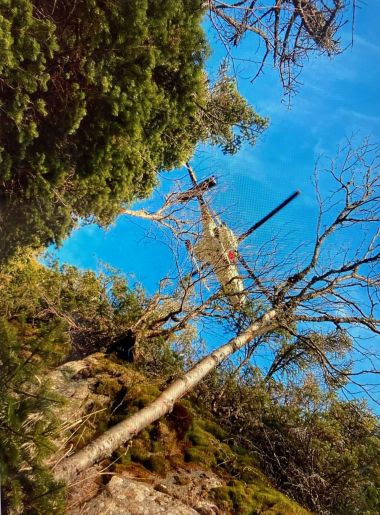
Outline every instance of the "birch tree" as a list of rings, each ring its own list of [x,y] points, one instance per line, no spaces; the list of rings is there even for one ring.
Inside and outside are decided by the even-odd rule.
[[[237,331],[231,339],[206,356],[175,380],[152,403],[108,430],[77,453],[61,461],[53,470],[57,478],[68,481],[99,460],[106,457],[148,425],[171,411],[175,402],[193,389],[214,369],[233,354],[257,341],[267,342],[271,335],[280,332],[289,335],[289,345],[276,351],[268,376],[278,373],[292,359],[307,352],[319,364],[327,378],[336,381],[340,379],[359,385],[358,376],[378,373],[374,354],[360,344],[360,336],[372,334],[379,342],[380,328],[379,297],[379,261],[380,257],[379,234],[380,196],[379,147],[366,140],[355,148],[349,139],[326,169],[319,170],[325,194],[321,194],[316,169],[315,184],[318,213],[313,241],[300,246],[286,257],[262,250],[257,252],[254,259],[243,258],[241,271],[245,286],[244,294],[256,308],[249,313],[236,311],[230,306],[223,315]],[[213,291],[193,312],[200,316],[221,292]],[[351,357],[351,361],[340,361],[339,357],[346,353]],[[359,356],[361,363],[354,363]],[[190,316],[179,314],[181,318]]]

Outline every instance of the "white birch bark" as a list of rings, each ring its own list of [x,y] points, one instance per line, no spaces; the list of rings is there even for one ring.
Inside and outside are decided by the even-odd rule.
[[[86,469],[101,459],[109,456],[119,447],[132,438],[147,426],[171,411],[175,402],[191,390],[210,372],[215,368],[226,358],[249,343],[252,339],[273,330],[276,326],[277,309],[272,309],[248,327],[249,328],[204,358],[183,376],[177,379],[149,405],[111,428],[75,454],[65,459],[57,465],[54,471],[55,477],[59,480],[70,481],[74,479],[78,473]]]

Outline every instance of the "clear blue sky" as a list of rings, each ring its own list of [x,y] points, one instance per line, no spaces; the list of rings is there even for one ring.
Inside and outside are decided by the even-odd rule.
[[[344,137],[359,130],[362,135],[372,135],[374,140],[380,141],[380,37],[378,26],[380,15],[380,1],[376,0],[357,9],[354,47],[332,60],[317,57],[306,63],[301,78],[303,83],[297,96],[293,98],[290,111],[282,101],[282,92],[276,73],[270,68],[253,84],[243,78],[239,79],[239,89],[249,100],[259,113],[270,118],[270,127],[253,148],[244,148],[237,156],[226,157],[214,149],[204,149],[197,154],[194,164],[199,176],[216,172],[220,178],[223,204],[231,207],[230,213],[239,212],[239,228],[247,226],[292,191],[300,188],[304,194],[274,221],[263,228],[257,237],[262,240],[273,231],[273,224],[288,224],[296,234],[310,234],[314,214],[314,199],[310,179],[316,157],[321,153],[334,153],[337,145]],[[60,261],[68,262],[83,268],[97,268],[100,259],[133,276],[151,292],[155,290],[158,280],[167,272],[170,253],[163,243],[145,237],[150,225],[138,220],[120,217],[112,227],[105,231],[91,225],[75,231],[56,254]],[[211,36],[210,41],[213,51],[208,66],[211,75],[215,74],[222,55]],[[162,176],[161,189],[154,195],[157,199],[170,188],[177,174],[172,172]],[[342,34],[344,41],[349,42],[351,35],[347,26],[347,32]],[[239,77],[247,76],[247,70],[239,66]],[[238,56],[244,55],[245,50],[243,45]],[[147,206],[158,205],[149,200]]]
[[[252,84],[243,78],[249,74],[243,67],[239,66],[239,89],[259,113],[270,118],[270,126],[254,148],[244,148],[237,156],[227,157],[209,147],[199,149],[193,163],[199,177],[216,172],[220,180],[219,206],[228,211],[229,219],[236,229],[244,229],[296,189],[302,189],[302,196],[265,227],[255,236],[257,244],[265,240],[275,229],[291,235],[287,240],[289,245],[296,244],[302,239],[312,238],[316,211],[311,177],[315,160],[321,153],[334,154],[337,146],[345,137],[359,131],[362,136],[371,135],[374,141],[380,142],[380,36],[379,32],[380,0],[375,0],[357,9],[354,46],[333,60],[318,56],[306,63],[300,79],[303,83],[298,94],[293,99],[290,111],[282,101],[282,92],[276,72],[268,67],[263,75]],[[76,230],[55,254],[61,262],[67,262],[83,268],[99,269],[99,262],[105,262],[125,272],[132,282],[139,281],[151,294],[155,291],[159,280],[168,273],[171,266],[171,253],[164,240],[153,229],[150,223],[122,216],[106,231],[92,225]],[[165,193],[171,189],[174,179],[185,174],[181,171],[163,174],[160,186],[153,198],[142,204],[146,208],[157,206]],[[223,54],[211,36],[210,42],[213,52],[208,64],[210,75],[214,76]],[[342,34],[343,41],[350,42],[351,34],[348,26]],[[239,56],[245,56],[244,44],[239,51]]]

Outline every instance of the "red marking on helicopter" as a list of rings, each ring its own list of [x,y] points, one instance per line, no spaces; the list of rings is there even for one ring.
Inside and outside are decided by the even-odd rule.
[[[232,249],[227,252],[227,255],[230,262],[231,263],[235,264],[236,262],[236,252]]]

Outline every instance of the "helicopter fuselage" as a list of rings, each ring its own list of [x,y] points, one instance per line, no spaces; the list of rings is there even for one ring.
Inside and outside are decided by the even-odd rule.
[[[200,202],[201,212],[202,234],[199,240],[194,247],[194,256],[204,265],[211,266],[222,288],[230,303],[236,308],[241,308],[246,299],[244,295],[244,286],[237,265],[238,240],[233,231],[214,214],[212,214],[204,202]]]

